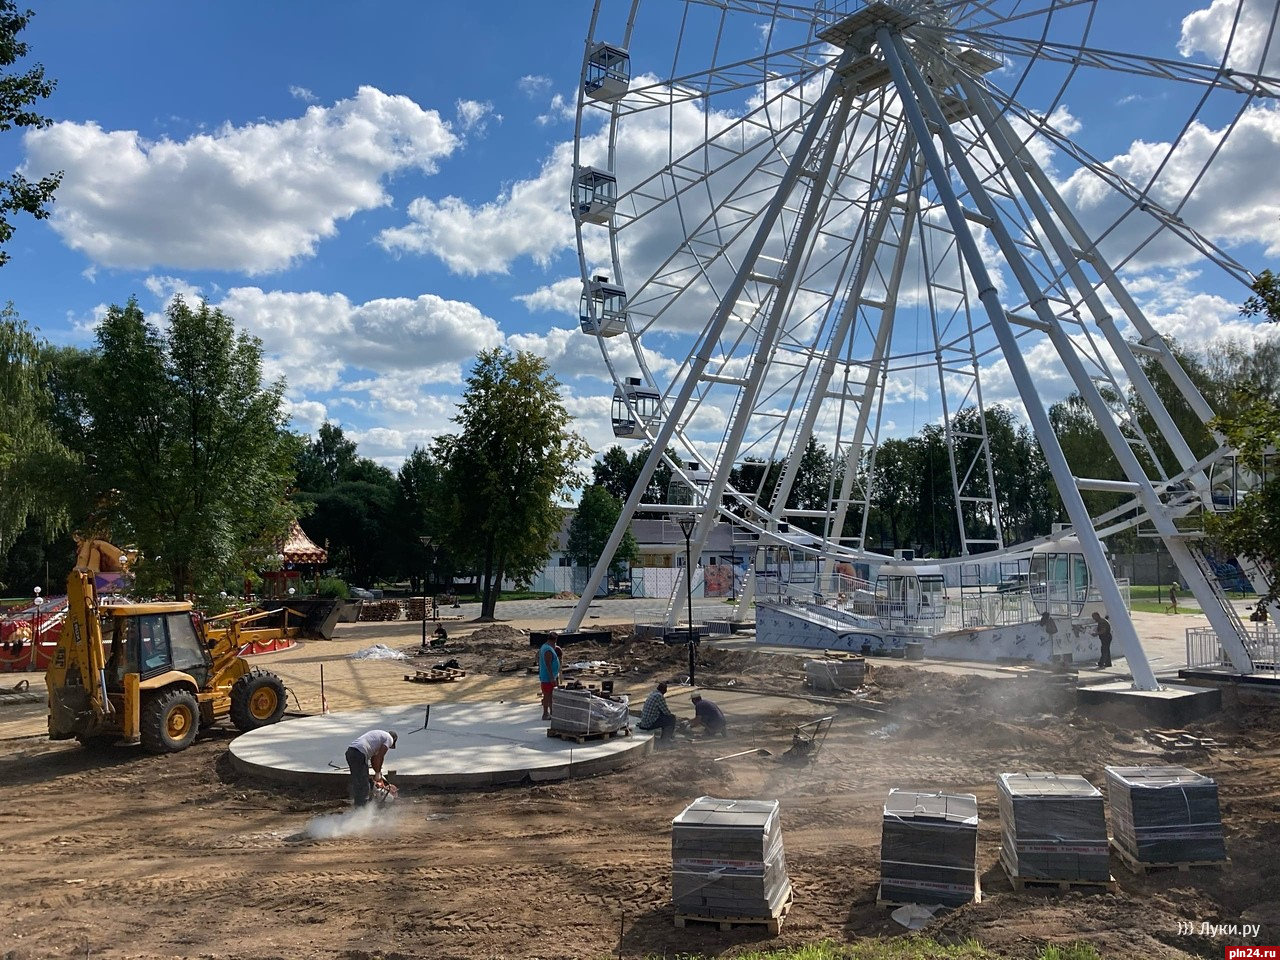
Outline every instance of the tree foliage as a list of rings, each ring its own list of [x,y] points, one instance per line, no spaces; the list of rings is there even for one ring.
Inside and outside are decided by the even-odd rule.
[[[125,531],[146,557],[162,563],[175,595],[183,596],[189,588],[225,582],[286,528],[293,514],[285,501],[298,441],[284,429],[283,382],[262,385],[260,341],[236,331],[232,319],[203,303],[193,310],[177,297],[167,310],[167,326],[163,330],[149,323],[133,298],[123,307],[111,306],[97,331],[97,354],[87,395],[91,443],[96,453],[95,479],[102,494],[103,518],[117,534]]]
[[[34,12],[29,10],[20,11],[12,0],[0,0],[0,133],[17,127],[42,128],[52,123],[35,109],[37,102],[49,98],[57,83],[45,78],[43,66],[37,63],[22,71],[10,69],[29,53],[29,45],[18,39]],[[49,215],[47,208],[62,177],[61,173],[50,174],[32,182],[16,171],[7,180],[0,180],[0,267],[9,261],[9,256],[2,248],[13,237],[14,229],[7,216],[12,213],[26,213],[42,220]]]
[[[577,564],[594,567],[599,561],[621,513],[622,503],[600,484],[592,484],[585,489],[568,532],[567,552]],[[612,576],[617,577],[623,574],[626,564],[635,562],[639,556],[638,545],[628,529],[611,557],[604,559]]]
[[[604,451],[599,460],[592,464],[593,482],[602,486],[615,498],[624,502],[629,496],[642,470],[652,448],[647,443],[630,455],[620,446],[615,444]],[[640,502],[653,504],[665,502],[673,470],[665,459],[657,466]],[[676,455],[672,450],[667,457],[674,460]]]
[[[1269,270],[1263,270],[1255,279],[1250,287],[1253,292],[1243,305],[1240,311],[1243,316],[1252,317],[1264,315],[1266,320],[1273,323],[1280,322],[1280,278]]]
[[[558,381],[547,372],[546,361],[526,351],[513,355],[501,348],[480,353],[454,419],[460,432],[438,438],[436,457],[447,465],[445,485],[450,511],[446,544],[454,556],[474,561],[482,582],[482,617],[492,618],[502,580],[531,578],[550,555],[552,541],[562,522],[561,504],[584,482],[575,465],[591,453],[585,441],[570,429],[571,419],[560,398]]]
[[[59,439],[50,418],[54,403],[47,386],[49,367],[46,350],[9,303],[0,313],[0,541],[8,546],[32,518],[50,531],[66,529],[68,518],[65,476],[73,466],[73,455]]]

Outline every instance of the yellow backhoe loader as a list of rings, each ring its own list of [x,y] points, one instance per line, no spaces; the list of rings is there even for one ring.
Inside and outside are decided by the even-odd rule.
[[[49,702],[48,726],[51,740],[76,739],[86,744],[117,741],[139,743],[151,753],[177,752],[192,744],[198,730],[229,717],[241,732],[280,721],[286,706],[286,688],[274,673],[250,667],[240,654],[250,636],[302,636],[308,631],[299,613],[296,626],[289,626],[287,609],[201,621],[190,602],[98,603],[94,574],[125,571],[130,557],[104,540],[90,540],[80,545],[76,566],[67,580],[68,608],[61,635],[46,676]],[[282,620],[283,626],[261,626],[260,619],[274,615]]]

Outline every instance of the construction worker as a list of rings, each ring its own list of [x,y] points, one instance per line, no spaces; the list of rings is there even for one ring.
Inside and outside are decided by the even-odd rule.
[[[395,748],[398,738],[397,732],[374,729],[353,740],[345,754],[350,772],[353,805],[358,808],[368,803],[370,798],[370,770],[373,774],[373,783],[378,786],[383,785],[382,769],[387,750]]]
[[[654,691],[650,693],[643,704],[638,729],[643,730],[659,730],[659,740],[666,740],[673,737],[677,721],[666,701],[667,684],[660,681]]]
[[[725,715],[720,707],[710,700],[703,698],[700,693],[696,693],[691,696],[691,701],[695,709],[695,716],[692,721],[693,725],[702,727],[708,736],[727,736],[727,727]]]
[[[1175,580],[1170,585],[1168,594],[1170,605],[1169,613],[1178,614],[1177,606],[1179,583]]]
[[[542,720],[551,720],[553,691],[559,684],[561,677],[561,664],[560,649],[549,635],[540,648],[538,655],[538,667],[543,711]]]

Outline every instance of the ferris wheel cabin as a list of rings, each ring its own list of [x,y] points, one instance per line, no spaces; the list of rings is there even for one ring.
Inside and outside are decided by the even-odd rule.
[[[627,50],[601,41],[592,46],[588,53],[583,82],[583,89],[586,96],[599,101],[611,102],[621,99],[629,90],[630,62]]]
[[[1032,548],[1030,559],[1028,588],[1037,612],[1055,617],[1086,619],[1095,611],[1107,614],[1077,536],[1069,535]]]
[[[572,207],[574,215],[581,221],[601,225],[609,224],[616,207],[617,195],[617,178],[610,172],[590,167],[586,167],[579,170],[575,178]]]
[[[626,332],[627,308],[626,292],[623,287],[610,283],[607,277],[596,275],[583,293],[580,304],[580,324],[583,332],[604,337],[617,336]]]
[[[618,438],[643,438],[647,435],[645,427],[652,424],[658,419],[660,395],[656,392],[642,387],[640,377],[627,377],[624,385],[615,388],[612,406],[612,420],[614,436]]]

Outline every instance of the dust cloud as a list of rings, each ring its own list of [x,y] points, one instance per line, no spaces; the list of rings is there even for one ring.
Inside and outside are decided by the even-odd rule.
[[[393,834],[400,816],[394,808],[380,807],[376,804],[370,803],[362,807],[335,814],[323,815],[310,819],[303,832],[310,839],[331,839],[355,836],[385,836]]]

